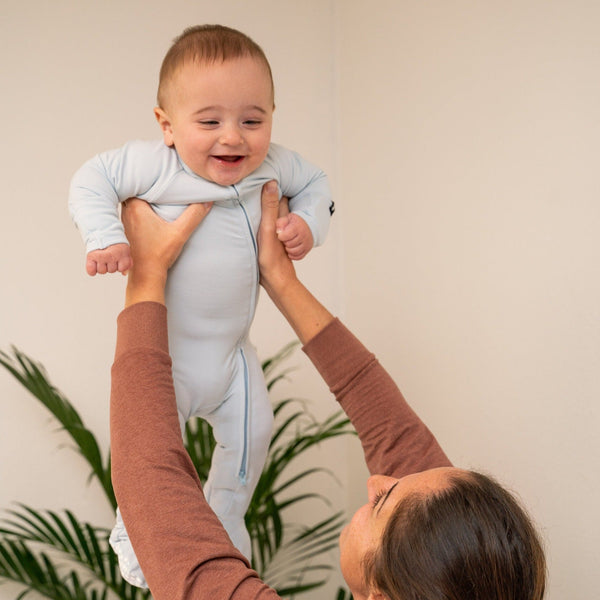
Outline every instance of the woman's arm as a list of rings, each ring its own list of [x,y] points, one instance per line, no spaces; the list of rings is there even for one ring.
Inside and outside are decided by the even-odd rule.
[[[398,477],[436,467],[452,465],[433,435],[408,404],[395,383],[378,361],[337,318],[306,344],[304,350],[320,373],[352,422],[362,444],[367,465],[371,474],[381,474]]]
[[[277,238],[276,224],[279,208],[279,200],[276,182],[269,182],[263,187],[262,202],[262,216],[258,236],[260,280],[262,286],[297,334],[301,342],[305,344],[316,335],[334,319],[333,315],[321,304],[312,295],[297,278],[294,267],[287,255],[283,246]]]
[[[180,219],[168,224],[158,217],[145,202],[127,201],[123,217],[135,264],[129,274],[125,310],[119,315],[116,354],[112,370],[111,415],[112,478],[116,495],[127,530],[154,598],[158,600],[200,600],[205,598],[242,600],[278,598],[277,594],[265,585],[249,567],[245,558],[234,548],[221,524],[206,502],[195,470],[182,442],[176,406],[168,347],[166,309],[164,305],[164,286],[168,269],[176,259],[186,240],[208,211],[200,205],[191,205]]]
[[[259,233],[259,261],[262,285],[305,345],[304,349],[350,418],[359,435],[370,472],[398,477],[438,466],[449,466],[450,462],[431,433],[406,402],[398,387],[372,354],[310,294],[297,278],[293,265],[278,241],[275,226],[278,208],[277,190],[275,184],[266,184],[263,195],[262,218]]]
[[[208,211],[200,205],[191,205],[180,220],[165,224],[144,202],[128,201],[123,216],[135,263],[129,274],[125,309],[119,317],[111,399],[111,436],[113,483],[124,521],[153,595],[158,600],[213,598],[244,600],[257,598],[274,600],[278,596],[260,580],[233,546],[206,502],[194,468],[184,448],[179,429],[168,348],[164,286],[168,269],[173,264],[191,232]],[[386,462],[413,470],[447,464],[433,437],[407,406],[391,380],[374,359],[297,280],[293,267],[276,236],[277,192],[268,188],[263,195],[263,217],[259,233],[261,282],[296,331],[309,354],[352,419],[362,439],[371,470],[387,473]],[[387,411],[399,411],[393,420]],[[398,422],[398,432],[390,424]]]

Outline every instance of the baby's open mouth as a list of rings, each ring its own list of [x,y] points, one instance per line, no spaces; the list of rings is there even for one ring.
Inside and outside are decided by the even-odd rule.
[[[227,155],[222,155],[224,156],[215,156],[216,159],[221,160],[225,162],[234,163],[241,161],[244,157],[240,155],[231,156]]]

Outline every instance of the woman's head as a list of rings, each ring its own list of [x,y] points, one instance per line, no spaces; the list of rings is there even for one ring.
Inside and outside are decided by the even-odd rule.
[[[389,478],[370,478],[369,497],[374,506],[360,509],[342,539],[342,570],[357,598],[378,597],[397,600],[540,600],[544,594],[546,569],[543,550],[537,533],[529,517],[512,495],[491,478],[479,473],[450,468],[427,471],[397,480]],[[352,524],[370,532],[361,540],[356,538]],[[360,551],[352,555],[346,543],[360,547]],[[381,487],[384,495],[370,489]]]

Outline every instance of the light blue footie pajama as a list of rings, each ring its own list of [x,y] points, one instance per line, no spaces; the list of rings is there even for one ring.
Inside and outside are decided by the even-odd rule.
[[[204,492],[209,503],[223,524],[235,546],[249,558],[251,554],[250,539],[244,523],[244,516],[265,462],[272,429],[273,416],[258,356],[248,337],[258,298],[258,274],[256,236],[260,220],[260,193],[265,182],[277,179],[281,193],[290,197],[290,209],[300,215],[311,228],[316,245],[322,244],[326,234],[332,209],[328,183],[323,172],[307,163],[295,153],[273,144],[265,161],[255,172],[234,186],[220,186],[195,175],[180,160],[175,150],[159,142],[131,142],[120,149],[100,154],[83,166],[72,180],[69,202],[71,213],[85,240],[87,251],[126,241],[118,215],[118,203],[130,197],[139,197],[151,203],[158,214],[167,220],[174,220],[191,202],[214,201],[213,208],[190,238],[169,274],[166,291],[170,348],[178,410],[182,428],[190,417],[199,416],[210,422],[217,442]],[[118,510],[117,521],[110,538],[125,579],[137,587],[147,586]]]

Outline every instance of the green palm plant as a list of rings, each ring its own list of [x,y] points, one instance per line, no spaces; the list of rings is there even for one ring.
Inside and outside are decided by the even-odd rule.
[[[320,467],[301,470],[290,469],[304,452],[326,440],[354,433],[341,411],[320,423],[311,416],[301,400],[289,398],[274,403],[275,425],[267,461],[246,517],[246,523],[252,539],[253,551],[252,564],[260,575],[283,596],[291,598],[325,584],[332,567],[328,553],[336,544],[343,522],[343,514],[332,510],[326,497],[316,492],[305,492],[305,480],[319,472],[331,473]],[[107,600],[114,597],[129,600],[144,600],[151,598],[150,593],[130,585],[121,577],[116,558],[108,542],[109,530],[81,521],[70,511],[57,512],[37,509],[22,504],[6,512],[0,526],[0,582],[12,581],[22,589],[17,600],[32,592],[56,600]],[[75,449],[91,467],[90,477],[98,480],[108,503],[116,509],[116,502],[110,478],[110,451],[104,456],[93,433],[87,428],[73,406],[50,381],[42,366],[14,347],[11,354],[0,352],[0,364],[45,406],[73,441]],[[206,479],[215,442],[207,422],[197,419],[186,424],[185,445],[202,481]],[[329,514],[324,518],[311,523],[291,523],[288,517],[290,507],[316,500],[324,503]],[[262,364],[269,391],[290,372],[281,366],[298,343],[292,343]]]

